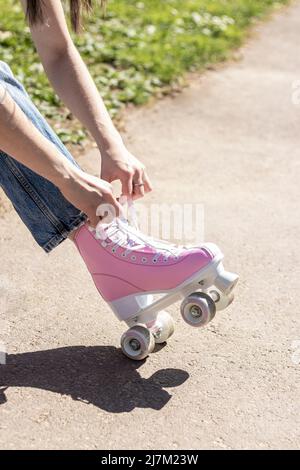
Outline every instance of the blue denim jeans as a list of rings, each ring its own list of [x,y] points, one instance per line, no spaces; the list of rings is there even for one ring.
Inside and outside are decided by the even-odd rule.
[[[86,215],[79,210],[66,200],[58,188],[48,180],[40,176],[5,153],[0,150],[0,185],[12,203],[15,209],[37,242],[45,251],[49,252],[68,237],[69,233],[82,224],[86,219]],[[78,165],[61,141],[33,104],[21,83],[17,81],[8,65],[0,61],[0,83],[41,133],[58,148],[61,153],[76,166]]]

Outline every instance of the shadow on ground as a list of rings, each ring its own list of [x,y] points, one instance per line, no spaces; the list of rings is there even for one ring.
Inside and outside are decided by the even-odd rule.
[[[75,346],[56,349],[11,355],[7,355],[7,364],[0,366],[0,405],[8,401],[5,392],[11,386],[37,388],[69,396],[76,400],[88,403],[112,413],[128,412],[136,408],[151,408],[155,410],[160,410],[167,404],[172,396],[163,388],[179,386],[189,378],[188,372],[178,369],[163,369],[154,373],[150,378],[146,379],[141,377],[137,370],[143,363],[131,361],[124,357],[120,350],[110,346],[85,347],[81,346]]]

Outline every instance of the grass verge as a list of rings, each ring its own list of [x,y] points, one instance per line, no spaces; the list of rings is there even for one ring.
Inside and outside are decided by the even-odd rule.
[[[105,18],[98,6],[85,22],[85,32],[73,38],[88,67],[113,118],[117,118],[124,106],[130,103],[137,105],[143,104],[153,95],[169,92],[174,86],[179,87],[185,72],[199,70],[226,59],[232,49],[240,45],[251,23],[275,8],[288,3],[288,0],[185,0],[146,0],[142,1],[130,0],[109,0]],[[24,16],[19,3],[14,0],[0,0],[0,60],[6,61],[12,68],[17,77],[24,83],[27,90],[43,114],[49,119],[64,143],[82,144],[86,137],[86,132],[63,105],[53,91],[45,75],[31,40],[29,30],[24,21]]]

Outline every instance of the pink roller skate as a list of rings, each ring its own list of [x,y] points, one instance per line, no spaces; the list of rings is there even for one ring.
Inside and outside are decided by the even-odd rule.
[[[121,337],[121,346],[124,354],[132,359],[142,360],[153,351],[155,344],[164,342],[171,336],[174,330],[173,318],[164,309],[182,298],[181,315],[188,324],[195,327],[203,327],[213,319],[216,311],[226,308],[233,300],[233,290],[238,280],[238,275],[224,271],[222,262],[223,256],[217,245],[208,243],[196,248],[179,247],[162,241],[158,241],[144,235],[122,219],[115,219],[113,222],[103,227],[100,236],[98,231],[93,231],[84,225],[77,232],[75,242],[91,274],[97,289],[119,319],[126,322],[129,328]]]

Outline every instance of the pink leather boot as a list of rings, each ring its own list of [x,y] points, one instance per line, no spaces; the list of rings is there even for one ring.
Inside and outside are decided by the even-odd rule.
[[[109,305],[119,320],[125,321],[130,328],[121,338],[122,351],[130,358],[139,360],[144,358],[153,350],[155,343],[165,342],[175,329],[172,318],[164,309],[182,298],[181,311],[183,319],[192,326],[205,326],[214,316],[216,311],[226,308],[233,300],[232,291],[238,280],[238,275],[224,271],[222,262],[223,256],[216,244],[208,243],[199,247],[187,248],[152,239],[129,225],[125,220],[117,219],[103,227],[100,234],[84,225],[77,232],[75,242],[100,294]]]

